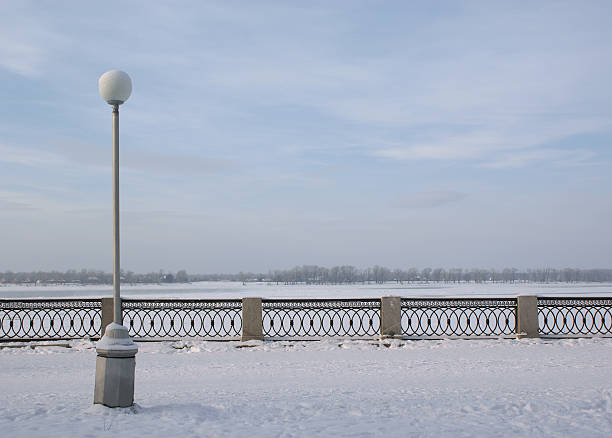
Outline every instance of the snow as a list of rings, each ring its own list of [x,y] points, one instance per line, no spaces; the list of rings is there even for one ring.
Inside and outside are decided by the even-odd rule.
[[[442,297],[446,296],[459,297],[513,297],[518,295],[559,296],[612,296],[612,283],[484,283],[480,284],[468,283],[403,283],[332,285],[287,285],[271,283],[248,283],[244,285],[240,282],[196,282],[192,283],[130,285],[122,284],[121,293],[122,297],[147,299],[156,298],[181,298],[186,299],[209,298],[227,299],[254,296],[266,298],[376,298],[388,295],[407,297]],[[112,285],[94,285],[22,286],[0,286],[0,298],[69,298],[112,297]]]
[[[243,437],[414,436],[460,437],[467,436],[612,437],[612,339],[530,340],[526,339],[417,341],[333,340],[302,342],[212,342],[189,340],[178,342],[140,342],[137,357],[135,407],[116,410],[93,404],[95,345],[88,341],[18,344],[0,342],[0,435],[13,437],[116,436],[134,437],[203,436]],[[612,296],[612,284],[408,284],[316,286],[289,286],[260,283],[209,282],[188,284],[122,286],[122,296],[137,298],[239,298],[247,295],[274,298],[358,298],[397,295],[408,297],[553,295],[568,296]],[[1,286],[0,298],[111,297],[110,286],[57,286],[41,287]]]
[[[395,437],[418,436],[455,437],[471,436],[612,437],[612,339],[520,340],[372,341],[260,342],[217,342],[139,343],[136,371],[136,407],[129,409],[113,409],[92,405],[95,364],[94,344],[84,340],[32,348],[35,344],[0,349],[0,428],[3,436],[20,437],[109,436],[131,437],[206,436],[240,437],[301,436],[376,436]]]
[[[105,327],[104,335],[96,344],[96,352],[102,356],[117,357],[131,357],[138,352],[138,347],[129,335],[128,332],[128,328],[118,323],[113,322]]]

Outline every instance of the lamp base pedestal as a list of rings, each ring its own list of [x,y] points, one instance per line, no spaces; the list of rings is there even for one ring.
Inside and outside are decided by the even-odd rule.
[[[138,347],[129,336],[127,328],[117,323],[111,323],[106,327],[105,334],[96,346],[97,353],[94,398],[94,404],[100,404],[110,407],[131,407],[134,402],[135,356],[138,351]]]

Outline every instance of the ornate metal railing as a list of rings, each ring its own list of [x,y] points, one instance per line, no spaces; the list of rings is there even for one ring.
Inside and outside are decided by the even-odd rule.
[[[141,340],[152,339],[193,338],[230,340],[241,338],[243,322],[242,300],[123,299],[123,322],[132,337]],[[263,299],[261,312],[262,334],[267,339],[341,337],[378,337],[381,333],[381,299]],[[516,335],[518,304],[516,298],[401,298],[401,314],[389,318],[401,317],[402,335],[407,338],[479,337],[508,337]],[[102,321],[112,321],[112,306],[102,312],[102,299],[0,299],[0,341],[54,340],[82,338],[100,338],[102,330]],[[539,335],[552,337],[585,336],[612,336],[612,298],[538,297],[537,304]],[[258,319],[257,315],[250,314],[249,318]]]
[[[25,300],[2,299],[0,303],[0,340],[55,340],[81,338],[87,337],[96,338],[101,335],[101,299],[29,299]]]
[[[511,336],[515,334],[517,303],[516,298],[505,298],[501,299],[489,298],[473,298],[467,299],[445,298],[434,298],[430,299],[401,299],[401,320],[402,332],[405,336],[422,338],[431,337],[450,337],[493,336],[497,337],[506,335]]]
[[[560,297],[538,297],[538,321],[540,334],[546,336],[565,336],[570,335],[574,336],[587,335],[612,335],[612,298],[582,298]]]
[[[137,339],[162,338],[198,337],[205,338],[236,338],[240,336],[242,328],[241,299],[231,300],[184,300],[180,299],[148,300],[124,299],[122,303],[123,311],[123,324],[129,328],[129,335]]]
[[[380,299],[302,299],[280,300],[267,299],[262,301],[262,309],[263,335],[268,338],[303,337],[357,337],[375,336],[379,333],[380,321]]]

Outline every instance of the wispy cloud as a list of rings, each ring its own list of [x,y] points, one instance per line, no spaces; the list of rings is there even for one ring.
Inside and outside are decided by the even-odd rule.
[[[409,209],[414,208],[414,209],[435,208],[450,203],[456,202],[466,198],[468,194],[451,190],[428,190],[430,191],[414,192],[416,193],[407,194],[398,199],[392,204],[396,206]]]
[[[10,71],[14,73],[28,77],[34,77],[39,75],[44,64],[44,51],[40,48],[31,44],[8,41],[4,39],[0,35],[0,67]]]
[[[19,148],[0,144],[0,163],[13,164],[50,169],[50,168],[75,164],[83,165],[91,169],[101,169],[108,170],[112,165],[112,150],[92,144],[86,144],[72,140],[65,140],[60,142],[55,141],[48,144],[51,150],[23,147]],[[122,166],[123,171],[154,171],[158,174],[171,173],[213,173],[230,170],[236,167],[235,163],[226,159],[207,158],[193,155],[165,154],[154,150],[150,151],[134,149],[121,150]]]
[[[2,13],[0,17],[0,68],[28,78],[40,77],[43,73],[48,72],[49,63],[53,63],[52,52],[70,43],[61,33],[48,26],[44,19],[41,19],[37,5],[32,5],[27,1],[21,2],[3,2],[2,7]]]
[[[498,126],[498,130],[474,130],[468,133],[459,135],[439,133],[431,140],[414,143],[385,145],[372,153],[377,156],[399,160],[470,160],[478,165],[497,163],[507,163],[517,167],[539,161],[584,161],[595,156],[594,152],[585,147],[565,151],[558,148],[551,148],[550,144],[563,140],[571,136],[609,130],[612,126],[612,122],[599,117],[590,119],[568,119],[561,117],[551,122],[539,119],[518,121],[505,126]]]
[[[29,211],[39,209],[32,205],[25,203],[21,202],[9,201],[0,199],[0,211]]]
[[[9,146],[10,145],[0,144],[0,163],[21,165],[39,167],[52,166],[62,164],[65,160],[58,154],[43,150],[30,148]]]
[[[540,163],[546,163],[554,166],[565,167],[590,165],[597,164],[594,160],[596,154],[589,150],[583,149],[564,149],[544,148],[546,149],[526,150],[522,150],[504,153],[492,161],[486,161],[481,164],[482,167],[497,168],[503,168],[522,167]]]
[[[47,200],[44,196],[40,196],[36,191],[18,191],[0,190],[0,210],[19,212],[25,212],[47,208],[53,205],[53,203]]]

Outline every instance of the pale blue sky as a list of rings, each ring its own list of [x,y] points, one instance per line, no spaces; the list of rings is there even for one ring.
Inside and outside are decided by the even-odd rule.
[[[184,268],[191,272],[264,270],[304,264],[409,267],[612,267],[612,34],[610,2],[407,2],[403,1],[265,2],[52,2],[2,1],[0,9],[0,202],[2,238],[0,270],[89,268],[112,269],[111,109],[98,96],[97,78],[114,67],[130,73],[135,87],[131,98],[121,109],[122,267],[137,271]]]

